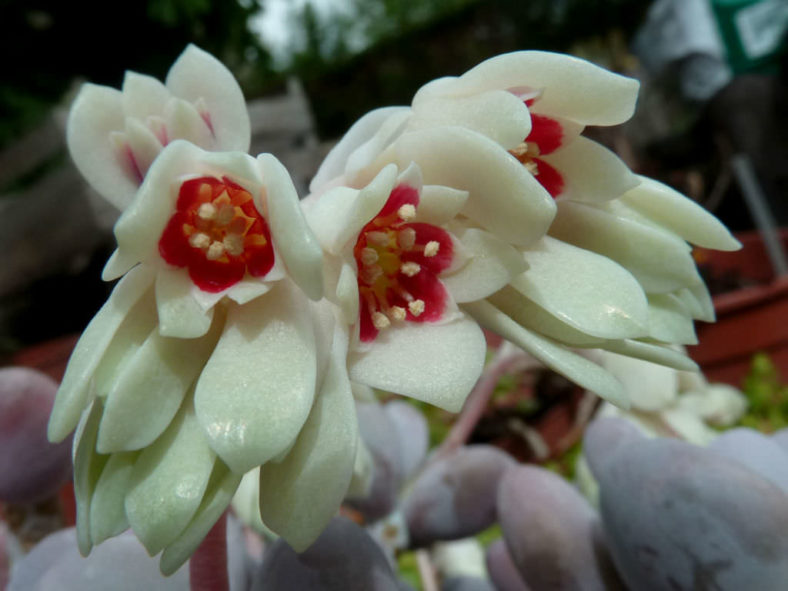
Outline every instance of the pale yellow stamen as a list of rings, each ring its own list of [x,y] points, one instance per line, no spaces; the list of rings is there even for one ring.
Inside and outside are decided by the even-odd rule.
[[[229,234],[224,237],[223,243],[224,247],[228,253],[234,256],[238,256],[243,253],[244,249],[244,241],[242,236],[238,234]]]
[[[362,281],[367,284],[370,285],[374,284],[377,279],[383,274],[383,268],[379,265],[373,265],[369,266],[366,266],[362,269],[361,274]]]
[[[410,249],[414,246],[416,239],[416,231],[412,228],[405,228],[398,233],[398,240],[400,247],[406,250]]]
[[[420,272],[421,268],[419,264],[415,262],[406,262],[401,265],[400,270],[403,274],[409,277],[412,277],[416,275]]]
[[[372,248],[366,247],[362,249],[361,256],[361,260],[363,265],[367,266],[375,264],[378,260],[379,256],[377,251]]]
[[[225,226],[231,223],[235,216],[235,207],[229,204],[223,204],[219,210],[216,216],[216,220],[219,225]]]
[[[199,248],[203,250],[208,249],[211,243],[210,237],[206,234],[201,232],[193,233],[189,238],[189,244],[195,248]]]
[[[216,207],[211,203],[204,203],[199,206],[197,213],[198,217],[204,220],[209,220],[213,219],[216,215],[217,211]],[[207,185],[202,185],[203,188]]]
[[[220,258],[224,255],[225,251],[225,247],[222,243],[218,241],[213,241],[210,245],[207,251],[206,256],[208,260],[216,260]]]
[[[406,318],[406,311],[403,307],[397,306],[392,306],[389,310],[389,315],[392,320],[399,321],[404,321]]]
[[[418,317],[423,313],[425,309],[425,305],[424,301],[420,299],[416,299],[408,304],[408,308],[411,313],[414,317]]]
[[[432,257],[438,254],[440,247],[440,243],[437,241],[429,241],[424,248],[424,253],[425,257]]]
[[[376,329],[381,330],[388,328],[391,324],[389,318],[380,312],[374,312],[372,315],[372,319],[373,325]]]
[[[389,242],[389,236],[386,232],[371,231],[366,233],[366,237],[368,242],[381,246],[387,246]]]
[[[404,221],[409,221],[415,218],[416,213],[416,209],[414,205],[410,204],[403,204],[398,210],[398,216]]]

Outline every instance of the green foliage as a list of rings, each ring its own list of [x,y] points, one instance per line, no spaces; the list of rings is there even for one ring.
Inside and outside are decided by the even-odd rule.
[[[748,400],[748,410],[741,420],[741,425],[753,428],[763,432],[772,432],[782,428],[788,426],[788,384],[782,383],[779,372],[767,354],[759,353],[754,356],[749,373],[745,379],[743,390]]]

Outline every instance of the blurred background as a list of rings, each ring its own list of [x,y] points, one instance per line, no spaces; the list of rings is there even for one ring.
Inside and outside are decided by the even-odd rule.
[[[702,342],[722,343],[724,351],[698,349],[694,355],[720,379],[739,385],[755,351],[766,351],[784,378],[788,369],[788,288],[777,276],[786,270],[779,228],[788,225],[788,101],[785,39],[788,5],[781,0],[379,0],[141,0],[121,3],[2,0],[3,33],[0,43],[5,60],[0,98],[0,232],[6,245],[0,267],[0,361],[38,365],[58,380],[75,338],[104,301],[112,286],[101,282],[98,275],[113,246],[111,228],[118,214],[91,191],[71,164],[64,142],[64,123],[70,101],[84,81],[120,87],[126,68],[161,78],[189,42],[215,54],[238,78],[249,102],[253,130],[252,153],[271,152],[287,165],[302,195],[326,152],[360,115],[378,106],[406,104],[420,85],[436,77],[459,74],[488,57],[515,49],[540,49],[572,53],[643,82],[637,115],[623,127],[588,129],[585,133],[616,151],[634,170],[671,184],[715,213],[735,232],[758,231],[745,235],[746,251],[731,258],[701,251],[696,254],[714,292],[722,295],[719,326],[699,328]],[[704,330],[721,330],[728,314],[740,316],[742,309],[760,316],[744,321],[746,350],[728,350],[744,338],[733,333],[704,335]],[[736,163],[743,158],[744,176],[755,182],[746,184]],[[754,191],[760,214],[748,204]]]

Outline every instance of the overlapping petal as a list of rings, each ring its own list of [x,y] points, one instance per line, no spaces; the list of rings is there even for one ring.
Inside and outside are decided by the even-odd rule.
[[[248,150],[250,141],[250,124],[241,90],[231,73],[214,57],[191,44],[180,56],[168,73],[166,85],[151,77],[130,72],[125,77],[122,91],[89,84],[84,86],[71,109],[67,126],[67,143],[75,164],[86,179],[97,191],[120,210],[125,209],[132,201],[150,166],[163,148],[175,139],[185,139],[209,150]]]

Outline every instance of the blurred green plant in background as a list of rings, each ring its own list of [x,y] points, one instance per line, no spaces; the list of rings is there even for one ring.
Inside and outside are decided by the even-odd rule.
[[[753,357],[751,368],[744,382],[743,389],[749,404],[748,412],[742,417],[741,424],[766,433],[772,432],[788,426],[788,384],[783,383],[778,370],[768,355],[764,353],[759,353]]]

